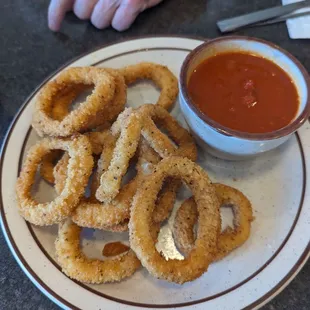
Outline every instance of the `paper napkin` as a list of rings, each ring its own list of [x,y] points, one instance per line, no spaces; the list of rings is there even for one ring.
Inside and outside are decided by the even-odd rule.
[[[309,15],[288,19],[286,22],[290,38],[295,39],[309,39],[310,37],[310,13],[309,14]],[[282,4],[284,5],[298,2],[299,0],[282,0]],[[301,12],[310,11],[310,7],[302,9],[295,11],[296,12]]]

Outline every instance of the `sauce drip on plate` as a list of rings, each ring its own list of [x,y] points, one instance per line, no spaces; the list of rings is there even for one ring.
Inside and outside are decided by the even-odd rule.
[[[264,133],[271,132],[284,127],[291,123],[298,111],[299,105],[299,99],[296,87],[292,80],[284,70],[270,60],[255,55],[237,52],[231,52],[216,55],[199,64],[190,77],[188,84],[188,88],[189,94],[194,104],[198,107],[201,112],[220,124],[231,129],[249,133]]]

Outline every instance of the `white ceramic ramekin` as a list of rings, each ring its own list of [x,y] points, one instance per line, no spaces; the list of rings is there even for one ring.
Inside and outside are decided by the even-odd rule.
[[[286,141],[305,121],[309,117],[310,107],[310,81],[308,73],[298,60],[287,52],[279,47],[269,42],[254,38],[239,36],[227,36],[208,41],[199,46],[190,53],[185,60],[182,66],[180,76],[180,106],[186,121],[201,147],[213,155],[222,159],[235,160],[245,159],[257,155],[275,148]],[[287,126],[278,130],[268,133],[258,134],[254,134],[237,131],[223,126],[202,113],[192,102],[187,89],[187,84],[190,76],[194,69],[204,60],[217,54],[231,51],[240,51],[255,54],[270,60],[277,64],[289,75],[296,85],[300,100],[299,110],[294,120]],[[212,98],[206,98],[206,100],[212,100]]]

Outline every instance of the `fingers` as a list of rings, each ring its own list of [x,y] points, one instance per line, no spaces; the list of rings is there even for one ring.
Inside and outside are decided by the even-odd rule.
[[[143,8],[145,2],[147,1],[133,0],[124,0],[119,7],[114,16],[112,22],[112,27],[119,31],[127,30],[134,21]]]
[[[112,27],[119,31],[127,30],[135,20],[139,13],[146,9],[156,5],[163,0],[74,0],[51,0],[48,11],[48,25],[51,30],[56,31],[60,30],[61,23],[67,11],[73,10],[76,16],[82,20],[86,20],[90,19],[94,26],[100,29],[106,28],[112,24]]]
[[[94,26],[99,29],[102,29],[107,27],[110,26],[114,15],[119,6],[121,1],[119,0],[99,0],[94,8],[93,12],[91,16],[91,21]]]
[[[51,0],[48,10],[48,24],[49,28],[53,31],[57,31],[60,29],[61,23],[65,16],[66,12],[71,10],[73,5],[73,0]]]
[[[98,0],[75,0],[73,8],[73,10],[76,16],[80,19],[84,20],[88,20],[90,19],[95,6],[97,4]]]
[[[163,0],[143,0],[145,1],[137,0],[122,0],[121,4],[115,13],[115,14],[112,20],[112,27],[117,30],[119,31],[123,31],[129,28],[131,25],[135,20],[139,13],[140,13],[146,9],[156,5],[162,1]]]

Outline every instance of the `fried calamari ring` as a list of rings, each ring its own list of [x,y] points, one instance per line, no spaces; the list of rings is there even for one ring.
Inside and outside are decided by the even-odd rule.
[[[130,213],[130,207],[132,199],[136,191],[137,185],[136,179],[134,177],[129,183],[122,187],[118,195],[109,203],[102,203],[92,197],[92,196],[88,199],[83,199],[74,211],[72,215],[72,220],[80,226],[85,227],[94,228],[112,231],[123,231],[128,230],[128,220]],[[91,185],[91,192],[95,192],[99,184],[100,177],[104,171],[108,169],[111,161],[116,140],[114,136],[111,134],[106,137],[102,152],[97,165],[97,172]]]
[[[78,85],[66,87],[56,95],[53,101],[53,104],[51,112],[51,117],[56,120],[60,121],[64,119],[64,117],[68,115],[70,113],[69,108],[69,107],[77,96],[84,91],[85,91],[91,87],[86,85],[80,84],[76,84]]]
[[[58,195],[60,195],[64,188],[66,183],[68,166],[70,157],[68,153],[65,153],[55,166],[53,170],[53,174],[55,182],[55,190]]]
[[[114,212],[121,216],[121,219],[126,217],[127,214],[129,214],[130,202],[126,207],[128,211],[122,215],[123,210],[115,209],[115,205],[109,209],[105,206],[103,206],[91,197],[86,199],[81,199],[81,201],[73,212],[72,217],[79,226],[92,228],[96,228],[108,231],[115,232],[123,232],[128,230],[128,219],[121,223],[113,224],[107,223],[107,219],[100,222],[100,219],[104,219],[106,215],[110,216],[110,214]],[[55,184],[55,189],[57,194],[61,193],[64,187],[67,176],[67,172],[69,157],[66,152],[54,168]],[[101,224],[96,225],[99,221]],[[93,219],[97,217],[97,221]],[[121,202],[124,203],[125,200]]]
[[[112,203],[106,204],[99,202],[93,197],[82,199],[72,214],[72,219],[80,226],[119,232],[128,230],[128,220],[130,212],[130,206],[132,198],[136,191],[136,182],[134,179],[124,186]],[[100,135],[92,135],[92,138],[101,138],[105,136],[106,138],[101,148],[104,148],[104,152],[102,152],[101,157],[98,162],[98,174],[101,175],[101,171],[106,169],[109,165],[112,156],[115,143],[115,138],[110,134]],[[56,193],[59,193],[63,191],[64,186],[67,176],[69,156],[66,152],[54,168],[55,186]],[[94,187],[93,183],[98,184],[96,175],[90,187]],[[99,139],[95,145],[100,146]],[[92,141],[92,150],[95,150]],[[91,190],[92,193],[95,190]]]
[[[44,156],[40,165],[40,171],[41,177],[50,183],[53,184],[55,183],[54,173],[54,169],[58,160],[60,159],[61,155],[63,152],[60,150],[54,150]],[[91,144],[93,154],[97,155],[101,154],[103,146],[103,144],[107,142],[110,138],[112,136],[110,132],[111,131],[106,130],[105,131],[99,132],[90,132],[85,134],[88,138]]]
[[[174,222],[173,233],[174,241],[177,247],[184,255],[188,255],[192,249],[193,245],[195,242],[194,225],[196,224],[198,217],[198,211],[195,202],[193,198],[188,198],[190,199],[185,200],[177,211]]]
[[[107,128],[111,127],[110,121],[114,121],[114,118],[123,110],[127,95],[127,87],[124,79],[122,75],[116,70],[108,68],[104,68],[114,79],[115,83],[115,94],[112,103],[107,106],[101,113],[98,112],[88,124],[88,128],[96,128],[97,131],[102,131]],[[53,119],[62,121],[70,112],[69,107],[79,94],[91,88],[89,85],[78,84],[73,87],[70,87],[59,93],[54,100],[54,102],[51,115]],[[110,119],[112,120],[107,121],[105,115],[101,115],[104,114],[116,115]]]
[[[129,85],[135,82],[140,79],[148,79],[153,81],[157,87],[161,88],[161,92],[157,104],[158,105],[166,109],[170,109],[176,100],[178,93],[178,83],[177,79],[173,74],[167,67],[153,63],[143,62],[138,64],[129,66],[119,69],[120,73],[124,76],[126,84]]]
[[[156,203],[156,207],[153,214],[153,219],[155,223],[160,223],[168,218],[175,204],[177,191],[182,183],[179,180],[171,178],[167,178],[161,190],[158,195]],[[137,166],[138,176],[147,175],[151,173],[155,165],[160,162],[161,158],[150,146],[144,138],[141,138],[139,146],[139,152]]]
[[[114,123],[112,125],[110,129],[113,136],[118,137],[120,134],[123,126],[126,122],[129,116],[133,113],[134,109],[130,107],[126,107],[123,112],[120,114],[118,116]]]
[[[128,219],[130,215],[130,208],[133,197],[136,191],[137,187],[135,179],[134,179],[122,188],[117,196],[109,203],[103,203],[92,201],[86,200],[82,200],[76,209],[72,212],[72,220],[80,226],[84,227],[95,228],[105,230],[112,230],[112,228],[122,223]],[[126,227],[123,225],[124,230],[127,230],[127,225]]]
[[[111,231],[123,231],[128,230],[128,221],[130,214],[130,208],[132,200],[138,186],[143,180],[144,175],[151,172],[154,164],[159,162],[160,158],[157,153],[152,150],[146,143],[143,147],[139,147],[139,158],[136,166],[137,176],[121,188],[119,194],[109,203],[101,203],[93,199],[82,200],[78,206],[73,212],[72,219],[77,225],[84,227],[94,228]],[[157,200],[156,207],[153,216],[154,223],[153,227],[160,223],[168,217],[174,205],[177,189],[175,180],[167,184],[163,188]],[[102,174],[109,166],[113,150],[113,142],[109,145],[106,144],[98,163],[97,172],[91,184],[92,189],[99,185],[97,176]],[[139,167],[143,164],[151,166],[148,171]],[[154,232],[155,236],[159,233]]]
[[[164,182],[163,186],[158,195],[158,197],[156,203],[156,207],[154,211],[153,218],[154,222],[156,223],[160,223],[164,221],[169,217],[172,210],[174,206],[176,199],[177,192],[181,185],[181,181],[175,178],[167,178]]]
[[[108,72],[114,79],[115,83],[115,93],[112,102],[107,106],[96,114],[90,124],[90,128],[94,128],[98,131],[102,131],[104,129],[111,127],[111,122],[113,122],[124,109],[126,103],[127,97],[127,87],[125,83],[124,77],[116,70],[109,68],[104,68],[104,70]]]
[[[164,158],[171,155],[178,155],[183,156],[195,161],[197,157],[197,149],[194,141],[190,134],[182,127],[178,123],[165,109],[155,105],[143,105],[138,109],[138,113],[143,121],[142,134],[144,138],[140,144],[141,154],[140,158],[146,160],[147,164],[151,163],[154,164],[158,163],[162,157]],[[154,222],[161,222],[168,217],[174,205],[177,191],[181,184],[179,180],[173,178],[166,181],[167,185],[164,186],[159,196],[157,206],[154,212]],[[159,126],[160,125],[168,131],[168,136],[161,132],[154,123],[153,118]],[[169,137],[177,144],[177,148],[174,146]],[[140,162],[139,167],[144,167],[144,163]],[[147,144],[150,143],[151,147]],[[156,151],[155,153],[152,148]]]
[[[234,228],[228,227],[220,234],[218,242],[218,250],[214,260],[219,260],[228,255],[232,251],[243,244],[249,238],[251,226],[251,222],[253,219],[251,203],[241,192],[231,187],[221,184],[213,184],[222,207],[227,206],[231,206],[234,214]],[[184,202],[177,212],[174,224],[174,236],[177,247],[186,255],[191,251],[195,241],[194,226],[197,221],[198,215],[196,204],[194,200],[191,198]]]
[[[91,142],[93,154],[97,154],[102,151],[101,157],[98,162],[97,172],[91,184],[91,197],[87,199],[82,199],[80,203],[73,213],[72,218],[79,226],[115,231],[122,231],[127,230],[126,220],[128,221],[130,210],[130,205],[133,197],[136,191],[138,178],[134,179],[122,188],[116,198],[110,203],[103,204],[94,199],[93,194],[96,190],[99,184],[97,176],[102,174],[109,166],[111,160],[116,139],[109,131],[101,132],[93,132],[85,134]],[[156,209],[154,213],[154,222],[159,223],[168,217],[174,205],[176,193],[178,186],[174,180],[163,187],[159,196]],[[137,173],[142,175],[145,171],[139,169],[140,165],[150,164],[154,165],[160,161],[159,155],[153,150],[148,145],[145,140],[139,149],[139,160],[137,164]],[[56,180],[55,187],[57,193],[62,191],[66,179],[67,165],[69,158],[68,154],[65,154],[55,167],[54,174]]]
[[[58,120],[62,120],[69,112],[68,108],[78,93],[86,89],[84,85],[78,85],[72,89],[65,89],[61,92],[55,97],[51,115],[53,119]],[[54,150],[46,155],[42,160],[40,167],[40,174],[43,179],[52,184],[55,182],[53,174],[53,170],[55,165],[60,158],[63,151],[58,150]]]
[[[186,129],[179,125],[179,124],[167,111],[158,105],[146,104],[138,108],[137,112],[142,121],[142,134],[143,136],[154,150],[163,158],[174,155],[186,157],[195,162],[197,158],[197,149],[194,141],[192,137]],[[155,123],[167,131],[168,136],[161,131],[155,124]],[[172,140],[177,146],[176,146],[170,141]]]
[[[107,170],[112,159],[113,153],[117,139],[113,136],[110,130],[108,130],[96,138],[96,135],[90,135],[90,139],[94,152],[100,151],[94,154],[100,154],[100,158],[97,162],[97,169],[95,174],[91,183],[90,192],[90,200],[97,202],[96,196],[96,192],[100,184],[100,178],[103,173]]]
[[[207,174],[201,167],[186,158],[173,156],[163,159],[156,167],[153,173],[144,179],[143,183],[137,192],[134,198],[131,209],[131,215],[129,223],[130,241],[131,248],[133,249],[144,267],[155,277],[178,283],[182,283],[193,280],[202,275],[207,269],[217,249],[218,235],[220,228],[220,223],[219,202],[217,198],[215,190],[211,183]],[[192,191],[198,206],[199,215],[198,222],[197,237],[193,248],[188,257],[183,260],[172,259],[167,261],[157,251],[150,232],[151,221],[157,195],[162,185],[163,181],[167,177],[176,177],[182,179]]]
[[[93,158],[91,154],[91,146],[88,139],[84,136],[78,135],[68,139],[51,139],[45,138],[30,148],[17,181],[16,190],[19,212],[28,221],[37,225],[50,225],[61,221],[70,215],[79,202],[84,193],[93,165]],[[37,169],[43,157],[49,152],[55,149],[60,149],[69,153],[70,158],[68,166],[68,176],[66,180],[64,188],[60,195],[54,201],[47,203],[37,203],[31,196],[31,188],[34,183]]]
[[[136,185],[133,181],[126,184],[112,204],[105,204],[99,203],[91,197],[82,199],[72,214],[72,218],[75,223],[83,227],[96,228],[110,231],[119,232],[128,230],[128,221],[125,220],[129,218],[131,200],[135,193],[136,189]],[[70,158],[66,152],[60,160],[59,160],[54,169],[55,187],[56,193],[60,194],[63,191],[67,177],[69,158]],[[97,143],[98,148],[100,139],[106,136],[105,145],[100,147],[105,147],[105,156],[101,156],[101,159],[100,169],[106,169],[108,166],[112,155],[111,148],[115,143],[114,136],[106,134],[107,135],[92,135],[92,138],[98,138]],[[94,152],[94,147],[91,148]]]
[[[80,68],[70,68],[63,72],[54,80],[47,83],[40,92],[37,98],[36,107],[34,112],[32,125],[40,136],[46,135],[53,136],[68,136],[81,131],[88,129],[90,125],[94,120],[98,113],[105,118],[100,122],[112,120],[119,112],[116,114],[113,108],[109,109],[111,102],[115,95],[115,79],[104,69],[92,67],[82,67]],[[60,121],[56,120],[51,117],[51,111],[54,104],[54,98],[71,84],[78,85],[82,84],[91,86],[95,85],[93,92],[87,98],[85,102],[81,103],[79,107],[71,112],[64,118]],[[101,115],[104,109],[105,113]]]
[[[63,272],[69,277],[81,282],[95,284],[111,282],[117,282],[134,274],[135,272],[141,265],[134,252],[130,250],[122,255],[117,256],[110,259],[102,260],[87,258],[80,248],[80,238],[81,228],[75,224],[70,220],[66,220],[65,222],[59,225],[58,237],[55,242],[57,260],[61,267]]]
[[[115,225],[109,226],[102,226],[102,228],[101,229],[105,231],[114,232],[124,232],[128,231],[128,220],[126,220],[123,222]]]
[[[64,153],[60,150],[53,150],[43,157],[40,166],[40,174],[43,179],[52,184],[54,184],[55,181],[53,173],[54,167],[57,162],[60,158],[62,153]]]
[[[134,156],[137,149],[140,138],[141,126],[138,116],[133,112],[125,120],[123,126],[121,126],[120,136],[117,140],[116,144],[111,161],[107,170],[102,175],[100,179],[100,185],[96,192],[96,198],[100,201],[109,203],[116,197],[119,192],[121,186],[121,182],[124,175],[125,175],[128,168],[130,159]],[[127,113],[126,109],[123,113]],[[122,118],[122,114],[118,117]]]
[[[112,135],[111,136],[110,130],[105,130],[101,132],[91,132],[85,133],[85,136],[88,137],[92,147],[92,150],[93,154],[98,155],[100,155],[102,152],[104,146],[113,143],[112,145],[114,148],[116,140]]]
[[[174,120],[166,110],[159,106],[153,105],[143,105],[136,112],[131,109],[125,110],[119,117],[115,124],[113,124],[111,130],[112,134],[116,135],[121,132],[120,138],[118,140],[113,154],[113,158],[107,171],[101,176],[100,185],[96,193],[96,198],[101,201],[110,202],[118,193],[123,175],[127,171],[129,160],[133,157],[137,147],[140,134],[141,127],[140,123],[142,123],[142,133],[144,137],[161,157],[165,157],[178,154],[196,160],[197,154],[197,150],[194,142],[190,134]],[[153,119],[159,123],[163,123],[168,132],[169,136],[177,143],[178,147],[176,148],[168,137],[159,130],[154,123]],[[121,124],[124,124],[125,129],[121,129]],[[166,193],[171,193],[174,191],[170,191]]]
[[[138,151],[138,158],[137,167],[138,173],[145,174],[149,174],[152,170],[153,166],[159,163],[161,159],[161,158],[157,152],[152,148],[150,146],[146,140],[142,137],[141,136]]]

